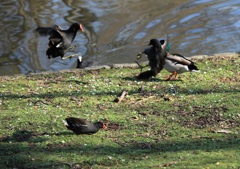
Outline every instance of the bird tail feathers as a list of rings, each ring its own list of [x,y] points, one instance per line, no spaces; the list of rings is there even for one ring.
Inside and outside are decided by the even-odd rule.
[[[67,126],[68,126],[68,125],[67,121],[63,120],[64,125]]]

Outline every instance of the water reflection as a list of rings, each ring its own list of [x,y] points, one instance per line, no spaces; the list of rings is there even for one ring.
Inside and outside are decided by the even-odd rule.
[[[81,44],[74,52],[83,54],[84,65],[98,65],[116,63],[133,62],[137,53],[143,49],[151,38],[158,38],[163,37],[164,33],[169,34],[172,45],[172,52],[178,52],[188,56],[200,54],[210,54],[224,52],[236,52],[240,51],[239,41],[240,25],[239,17],[240,13],[240,2],[237,0],[225,0],[221,1],[207,0],[196,0],[162,1],[150,0],[146,1],[138,0],[124,0],[120,1],[114,0],[109,1],[93,0],[54,0],[50,1],[44,0],[1,0],[0,5],[0,39],[0,75],[8,75],[20,73],[27,74],[33,72],[38,72],[50,70],[55,71],[74,68],[76,65],[76,58],[61,61],[59,57],[48,61],[45,53],[47,46],[47,37],[41,37],[34,31],[37,26],[50,26],[54,24],[59,24],[65,29],[74,22],[81,22],[84,26],[85,31],[84,35],[79,32],[73,44]]]

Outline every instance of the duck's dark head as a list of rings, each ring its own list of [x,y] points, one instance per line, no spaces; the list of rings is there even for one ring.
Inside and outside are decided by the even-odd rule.
[[[80,31],[84,32],[84,30],[82,26],[82,24],[77,23],[73,23],[70,28],[71,29],[75,31],[81,30]]]
[[[196,65],[195,66],[193,62],[192,64],[189,65],[188,68],[190,71],[191,72],[198,72],[199,70]]]
[[[151,39],[148,45],[151,46],[153,46],[155,48],[161,48],[161,46],[160,42],[156,39]]]

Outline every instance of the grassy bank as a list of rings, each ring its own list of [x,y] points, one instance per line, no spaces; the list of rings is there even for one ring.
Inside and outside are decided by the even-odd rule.
[[[88,70],[77,70],[55,73],[20,76],[0,77],[1,84],[0,89],[0,117],[1,121],[0,128],[0,168],[115,168],[203,168],[240,168],[240,161],[240,77],[240,61],[239,57],[217,57],[198,61],[197,65],[202,73],[187,73],[180,75],[181,79],[177,81],[162,81],[169,73],[164,70],[159,75],[148,82],[136,80],[135,76],[139,73],[139,69],[135,68]],[[62,120],[69,116],[86,118],[93,121],[103,120],[109,123],[106,131],[102,130],[93,135],[75,135],[64,127]],[[119,103],[113,102],[123,90],[127,90],[129,94]]]

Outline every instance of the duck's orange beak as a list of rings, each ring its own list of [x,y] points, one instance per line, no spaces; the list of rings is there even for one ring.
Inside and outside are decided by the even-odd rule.
[[[80,29],[83,33],[84,31],[84,30],[82,26],[82,24],[80,24]]]

